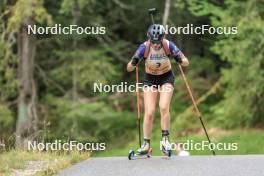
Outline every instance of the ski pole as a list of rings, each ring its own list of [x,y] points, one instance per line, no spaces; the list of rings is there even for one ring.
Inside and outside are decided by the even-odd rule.
[[[186,78],[183,70],[181,65],[179,63],[178,65],[179,69],[181,73],[183,79],[187,88],[189,94],[192,101],[192,103],[195,109],[196,113],[196,115],[199,119],[202,125],[204,131],[208,140],[210,147],[211,145],[211,141],[208,134],[203,121],[202,118],[201,114],[197,106],[197,104],[193,95],[190,87]],[[215,155],[215,151],[211,149],[211,146],[210,149],[212,151],[213,155]]]
[[[157,9],[156,8],[152,8],[148,10],[149,12],[149,13],[151,20],[152,24],[154,24],[154,16],[157,12]]]
[[[139,80],[138,69],[138,65],[136,65],[136,87],[137,91],[136,89],[137,93],[137,109],[138,125],[138,133],[139,143],[139,147],[141,147],[141,135],[140,120],[140,95],[138,87]]]

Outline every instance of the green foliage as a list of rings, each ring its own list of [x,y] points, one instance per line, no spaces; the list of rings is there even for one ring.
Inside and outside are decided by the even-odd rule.
[[[210,3],[206,1],[198,1],[192,0],[189,4],[192,12],[197,16],[206,15],[210,15],[211,23],[215,26],[237,26],[239,34],[226,36],[219,36],[218,39],[212,48],[213,52],[219,55],[222,60],[228,63],[229,67],[222,69],[222,82],[224,86],[224,98],[216,105],[211,109],[216,117],[216,121],[223,126],[228,128],[240,126],[250,126],[263,124],[264,120],[262,115],[263,111],[264,79],[263,65],[264,61],[263,56],[264,38],[262,37],[264,33],[263,22],[263,2],[259,1],[233,1],[229,0],[224,2],[224,4],[218,3]],[[249,20],[251,25],[248,25]]]
[[[1,89],[0,94],[0,100],[3,101],[7,100],[8,98],[16,96],[17,92],[17,86],[16,71],[17,63],[18,61],[16,55],[13,53],[12,48],[12,41],[6,41],[6,38],[9,36],[5,33],[4,29],[4,25],[3,23],[0,27],[0,51],[1,49],[0,56],[0,85]]]
[[[214,14],[214,15],[217,14],[221,14],[219,13],[221,9],[217,8],[214,4],[211,3],[207,0],[203,1],[191,0],[189,1],[188,2],[188,7],[189,9],[194,15],[199,16],[209,15]]]
[[[76,73],[76,80],[78,89],[82,90],[86,92],[88,91],[93,92],[92,87],[93,83],[101,83],[105,84],[110,82],[113,77],[118,78],[121,72],[117,72],[117,69],[113,68],[112,61],[114,60],[106,55],[103,49],[90,49],[86,51],[81,51],[77,50],[64,52],[65,51],[57,51],[56,54],[59,58],[58,59],[63,61],[63,65],[51,71],[50,76],[54,79],[60,82],[65,85],[70,85],[73,80],[70,79],[73,73],[73,69]],[[94,75],[92,76],[86,76],[88,75]]]
[[[4,104],[0,103],[0,133],[1,135],[10,133],[12,129],[13,125],[13,121],[14,121],[12,114],[12,113],[8,107],[3,105]]]
[[[219,110],[215,112],[218,116],[222,116],[233,119],[233,125],[229,125],[230,127],[242,125],[257,125],[264,122],[263,113],[264,113],[263,108],[264,100],[263,102],[264,88],[264,70],[263,72],[264,54],[263,50],[264,44],[264,38],[259,36],[264,36],[263,20],[263,16],[260,14],[264,11],[259,9],[259,6],[264,6],[264,3],[251,1],[245,4],[247,8],[243,13],[245,14],[230,20],[233,25],[238,27],[238,34],[229,38],[225,38],[216,43],[213,49],[216,53],[221,54],[222,59],[228,61],[231,67],[223,70],[222,74],[223,76],[223,81],[227,86],[224,94],[225,98],[215,109],[221,109],[225,113],[219,113]],[[227,11],[226,15],[232,15],[235,10],[240,8],[235,3],[231,3]],[[220,20],[224,25],[227,16]],[[252,25],[247,25],[249,20]]]
[[[8,26],[8,30],[11,31],[18,31],[26,18],[31,18],[35,20],[36,22],[41,23],[47,22],[47,24],[51,25],[52,23],[52,18],[50,14],[48,14],[46,10],[43,6],[43,0],[18,0],[14,6],[12,6],[11,12],[12,14],[10,18],[9,19]]]
[[[0,107],[0,139],[3,140],[8,140],[13,131],[14,127],[14,116],[13,109],[11,109],[10,102],[14,100],[14,99],[17,95],[17,86],[18,84],[16,76],[17,58],[15,54],[13,52],[13,42],[14,42],[11,36],[6,31],[6,27],[5,18],[7,2],[5,1],[1,1],[0,8],[0,52]],[[5,145],[8,146],[8,144]]]
[[[59,140],[60,139],[64,140],[73,139],[84,142],[88,140],[93,141],[103,141],[107,143],[111,141],[113,142],[114,138],[118,135],[121,137],[129,133],[134,126],[133,123],[133,117],[130,113],[124,112],[117,112],[113,109],[103,102],[91,103],[81,103],[75,102],[75,103],[68,99],[64,98],[58,98],[50,96],[46,97],[47,106],[50,107],[45,120],[46,124],[44,128],[43,135],[46,136],[46,140],[51,140],[59,136]],[[122,132],[122,135],[119,133]]]
[[[62,0],[61,4],[60,13],[63,14],[71,14],[73,12],[73,8],[77,3],[78,5],[81,9],[82,9],[86,7],[86,6],[90,7],[88,6],[95,4],[96,1],[94,0]]]

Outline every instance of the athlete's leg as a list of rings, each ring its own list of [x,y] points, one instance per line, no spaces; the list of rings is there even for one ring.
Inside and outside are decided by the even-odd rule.
[[[161,86],[160,95],[160,99],[159,103],[161,118],[162,137],[161,142],[161,148],[164,153],[169,156],[171,155],[171,145],[169,141],[169,137],[170,121],[170,114],[169,112],[170,104],[173,92],[173,85],[170,83],[166,83]]]
[[[149,88],[145,88],[144,93],[144,119],[143,126],[144,138],[146,139],[150,139],[151,137],[152,128],[154,117],[156,104],[158,92],[156,88],[152,87],[147,87]]]
[[[159,105],[161,117],[161,129],[164,130],[169,130],[170,128],[170,111],[169,113],[170,105],[173,93],[173,85],[170,83],[166,83],[162,85],[160,91],[160,96]]]
[[[144,141],[141,147],[137,150],[138,154],[146,154],[149,152],[150,146],[150,141],[152,129],[153,121],[154,119],[155,109],[157,98],[158,92],[156,88],[152,87],[148,87],[144,89],[144,113],[145,111],[144,118],[143,127],[144,137]]]

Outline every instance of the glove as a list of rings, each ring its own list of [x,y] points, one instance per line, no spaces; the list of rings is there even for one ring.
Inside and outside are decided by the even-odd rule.
[[[176,55],[175,53],[174,57],[175,61],[180,64],[182,63],[182,58],[184,58],[185,57],[182,52],[180,52]]]
[[[179,56],[178,56],[174,57],[174,58],[176,62],[181,64],[182,62],[182,58]]]
[[[139,63],[140,59],[140,58],[133,56],[132,58],[131,65],[135,66]]]

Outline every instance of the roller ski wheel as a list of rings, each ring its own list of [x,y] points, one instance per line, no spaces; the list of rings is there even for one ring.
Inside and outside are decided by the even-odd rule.
[[[150,148],[148,152],[147,156],[149,159],[152,155],[152,148]]]
[[[133,149],[132,149],[129,151],[128,158],[130,160],[134,157],[135,153]]]
[[[132,148],[129,152],[128,157],[129,160],[138,159],[150,158],[152,155],[152,148],[150,148],[148,152],[149,153],[144,154],[136,153],[135,152]]]
[[[171,157],[172,155],[172,150],[167,150],[163,147],[162,146],[162,151],[165,156]]]

